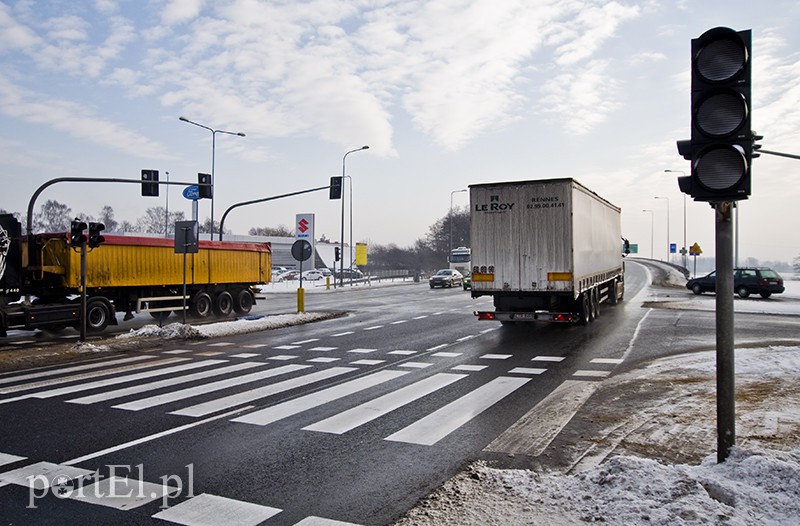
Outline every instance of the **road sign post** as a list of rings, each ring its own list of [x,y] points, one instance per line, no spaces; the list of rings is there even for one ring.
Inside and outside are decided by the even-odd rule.
[[[304,239],[298,239],[293,244],[291,248],[291,252],[294,259],[300,262],[300,268],[299,287],[297,291],[297,313],[304,312],[304,290],[302,286],[302,279],[303,267],[302,262],[311,258],[313,249],[310,243]]]

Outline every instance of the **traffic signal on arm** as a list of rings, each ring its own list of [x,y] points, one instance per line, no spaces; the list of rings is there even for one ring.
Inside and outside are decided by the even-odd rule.
[[[158,182],[159,178],[159,174],[158,170],[153,170],[143,169],[141,172],[142,185],[141,190],[141,196],[153,196],[158,197],[159,193],[159,187]]]
[[[211,175],[203,173],[198,173],[198,184],[199,196],[201,199],[204,198],[213,199],[213,192]]]
[[[330,181],[330,185],[329,198],[332,200],[341,199],[342,191],[342,176],[331,176]]]
[[[105,228],[104,223],[90,222],[88,226],[89,231],[88,244],[89,248],[96,248],[105,241],[105,237],[100,234]]]
[[[698,201],[720,202],[747,199],[751,190],[751,168],[753,145],[751,126],[751,30],[736,32],[730,28],[718,27],[709,30],[691,42],[691,141],[678,141],[678,153],[691,162],[691,175],[678,178],[680,190]]]
[[[87,238],[84,232],[87,228],[87,224],[76,217],[71,223],[70,240],[70,245],[73,247],[79,247],[86,243]]]

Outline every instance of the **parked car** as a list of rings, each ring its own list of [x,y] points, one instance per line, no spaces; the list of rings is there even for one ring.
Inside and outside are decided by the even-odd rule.
[[[463,278],[462,282],[463,290],[471,290],[471,275],[465,275]]]
[[[317,281],[324,279],[324,274],[320,270],[314,269],[313,269],[302,272],[302,280]]]
[[[360,270],[356,269],[344,269],[341,271],[335,271],[334,275],[336,279],[342,278],[345,279],[363,279],[363,274]]]
[[[785,289],[780,275],[772,269],[764,267],[744,267],[734,269],[734,291],[742,298],[746,298],[751,294],[758,294],[763,298],[769,298],[772,294],[783,293]],[[715,292],[716,282],[716,272],[712,272],[707,275],[687,281],[686,287],[695,294],[701,294],[705,292]]]
[[[275,282],[282,281],[280,278],[281,275],[288,271],[287,267],[282,267],[278,266],[280,267],[272,267],[271,273],[272,275],[272,281]]]
[[[324,275],[322,276],[329,277],[333,275],[333,274],[331,270],[327,268],[320,268],[322,269],[317,269]]]
[[[441,269],[429,278],[429,284],[432,289],[438,286],[445,287],[461,286],[463,278],[462,274],[456,270],[450,269]]]
[[[288,281],[295,280],[299,279],[299,274],[300,274],[298,270],[290,270],[277,275],[277,281]]]

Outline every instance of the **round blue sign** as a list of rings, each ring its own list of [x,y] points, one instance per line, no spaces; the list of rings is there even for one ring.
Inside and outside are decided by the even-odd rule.
[[[200,199],[199,191],[199,187],[196,185],[191,185],[184,188],[183,192],[183,196],[187,199],[191,200],[195,200],[195,201]]]

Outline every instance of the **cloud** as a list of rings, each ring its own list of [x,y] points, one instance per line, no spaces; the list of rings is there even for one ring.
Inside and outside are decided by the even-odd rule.
[[[580,71],[560,74],[545,83],[542,88],[544,96],[540,103],[544,112],[560,114],[565,120],[564,127],[567,132],[579,135],[587,133],[606,119],[607,115],[619,107],[620,103],[615,97],[618,82],[608,73],[608,62],[604,60],[596,60],[589,63]]]
[[[205,3],[205,0],[169,0],[161,13],[161,18],[164,23],[168,25],[183,23],[187,22],[197,17]]]
[[[34,93],[13,83],[10,79],[0,74],[0,113],[26,122],[45,125],[81,139],[135,156],[159,159],[173,159],[171,155],[164,151],[161,146],[135,132],[127,130],[115,123],[93,116],[82,106],[73,102],[55,99],[41,94]]]

